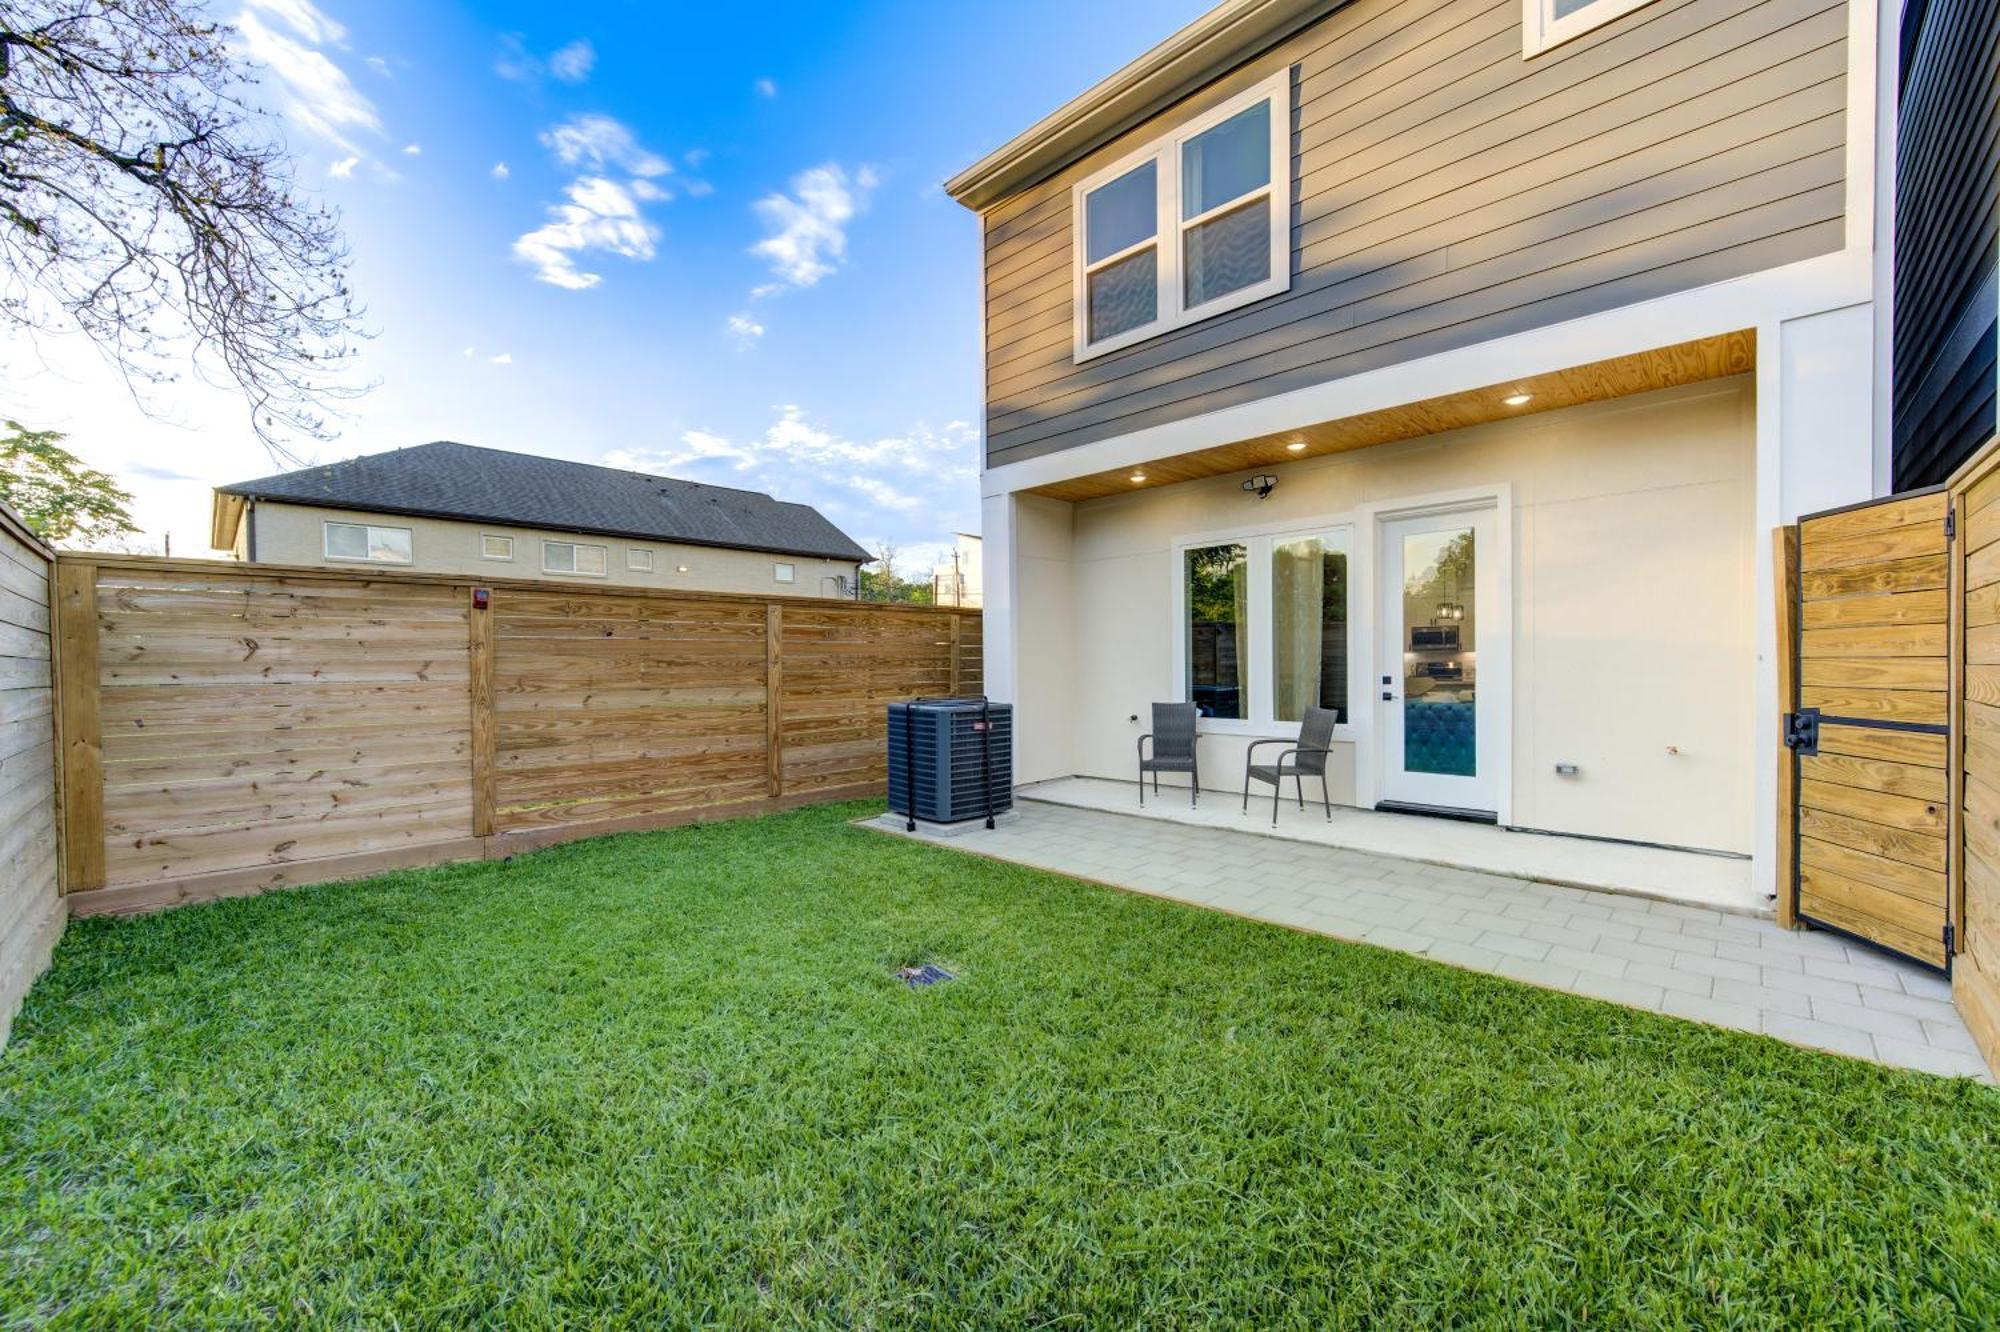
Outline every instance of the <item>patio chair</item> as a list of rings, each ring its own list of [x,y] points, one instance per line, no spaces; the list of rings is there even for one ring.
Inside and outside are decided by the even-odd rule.
[[[1331,820],[1330,792],[1327,779],[1327,764],[1338,714],[1337,710],[1313,707],[1305,710],[1299,740],[1268,739],[1253,741],[1246,753],[1243,811],[1247,814],[1252,781],[1271,783],[1273,789],[1272,823],[1276,826],[1283,781],[1288,778],[1295,780],[1300,810],[1305,808],[1303,781],[1306,776],[1317,776],[1321,783],[1326,820]],[[1288,745],[1274,763],[1259,764],[1255,761],[1257,748],[1269,745]]]
[[[1147,774],[1152,773],[1155,795],[1159,791],[1158,774],[1162,772],[1183,772],[1189,774],[1192,782],[1191,806],[1197,806],[1200,789],[1196,755],[1198,710],[1194,703],[1153,703],[1152,707],[1153,727],[1152,732],[1140,736],[1137,743],[1139,771],[1140,801],[1143,808]],[[1152,752],[1149,757],[1147,750],[1150,741]]]

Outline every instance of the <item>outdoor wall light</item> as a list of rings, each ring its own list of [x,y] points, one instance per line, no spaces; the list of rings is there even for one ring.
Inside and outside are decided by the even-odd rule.
[[[1247,493],[1254,493],[1259,500],[1267,498],[1278,485],[1279,477],[1269,474],[1261,474],[1244,481],[1241,488]]]

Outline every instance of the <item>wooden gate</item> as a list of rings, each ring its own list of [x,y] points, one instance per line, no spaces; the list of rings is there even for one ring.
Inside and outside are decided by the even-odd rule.
[[[1798,918],[1948,971],[1951,953],[1950,888],[1954,848],[1951,566],[1954,523],[1953,496],[1941,487],[1806,516],[1796,526],[1798,572],[1785,743],[1792,748],[1792,904]]]

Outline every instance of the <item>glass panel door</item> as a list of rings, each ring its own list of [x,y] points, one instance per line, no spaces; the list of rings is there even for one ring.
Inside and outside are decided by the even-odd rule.
[[[1379,657],[1384,798],[1394,802],[1470,811],[1495,810],[1494,770],[1505,757],[1495,754],[1490,732],[1493,710],[1505,701],[1486,699],[1480,688],[1481,610],[1493,587],[1491,537],[1495,523],[1490,509],[1385,521],[1381,538],[1383,631]]]

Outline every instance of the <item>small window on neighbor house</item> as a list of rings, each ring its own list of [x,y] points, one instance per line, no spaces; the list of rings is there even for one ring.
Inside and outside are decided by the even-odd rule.
[[[514,542],[512,537],[497,535],[481,535],[481,557],[488,560],[505,561],[512,561],[514,557]]]
[[[776,582],[789,584],[795,582],[796,574],[795,565],[788,562],[775,562],[774,567],[774,578]]]
[[[1077,296],[1074,335],[1076,360],[1099,355],[1288,289],[1290,271],[1290,72],[1288,68],[1075,187]]]
[[[654,568],[654,553],[650,550],[635,548],[628,548],[626,554],[626,567],[629,572],[652,572]]]
[[[608,568],[606,546],[571,542],[543,541],[543,569],[546,573],[585,576],[604,577]]]
[[[1523,0],[1523,57],[1528,58],[1584,34],[1650,2],[1650,0]]]
[[[411,529],[342,522],[326,522],[324,526],[324,555],[329,560],[408,564],[414,559]]]

